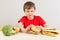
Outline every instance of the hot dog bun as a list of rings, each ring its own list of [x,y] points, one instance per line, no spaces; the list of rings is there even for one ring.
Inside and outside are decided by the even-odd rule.
[[[53,30],[47,29],[49,30],[42,30],[41,34],[42,32],[42,34],[51,36],[55,37],[59,34],[57,30],[55,29],[56,30],[51,29]]]

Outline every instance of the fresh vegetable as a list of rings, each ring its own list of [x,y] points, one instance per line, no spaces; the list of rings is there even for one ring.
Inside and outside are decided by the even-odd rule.
[[[5,25],[2,30],[2,31],[4,35],[9,36],[16,33],[12,28],[12,26],[10,25]]]

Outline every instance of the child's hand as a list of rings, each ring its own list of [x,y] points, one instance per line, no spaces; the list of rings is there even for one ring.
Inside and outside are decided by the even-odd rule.
[[[43,29],[41,27],[37,25],[37,27],[35,27],[41,31]]]
[[[13,30],[15,30],[17,34],[18,33],[21,31],[20,28],[21,27],[15,26],[14,25]]]
[[[28,31],[30,31],[30,29],[32,26],[32,24],[30,25],[25,29]]]
[[[20,30],[25,33],[27,32],[27,30],[23,28],[23,29]]]
[[[30,29],[31,31],[31,27],[35,26],[32,24],[31,24],[25,29],[29,31]]]

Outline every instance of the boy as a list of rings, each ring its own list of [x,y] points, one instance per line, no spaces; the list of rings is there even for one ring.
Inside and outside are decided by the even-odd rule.
[[[40,26],[44,27],[43,28],[47,27],[46,23],[40,16],[36,16],[34,15],[36,8],[34,3],[29,1],[25,3],[23,7],[24,12],[26,15],[27,16],[23,16],[18,22],[18,25],[21,29],[22,32],[26,32],[31,29],[30,28],[30,27],[35,26],[40,30],[41,30]]]

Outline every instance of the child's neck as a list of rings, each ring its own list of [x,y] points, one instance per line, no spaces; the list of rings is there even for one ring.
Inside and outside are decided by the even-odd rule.
[[[33,20],[34,18],[34,16],[32,16],[27,18],[30,20]]]

